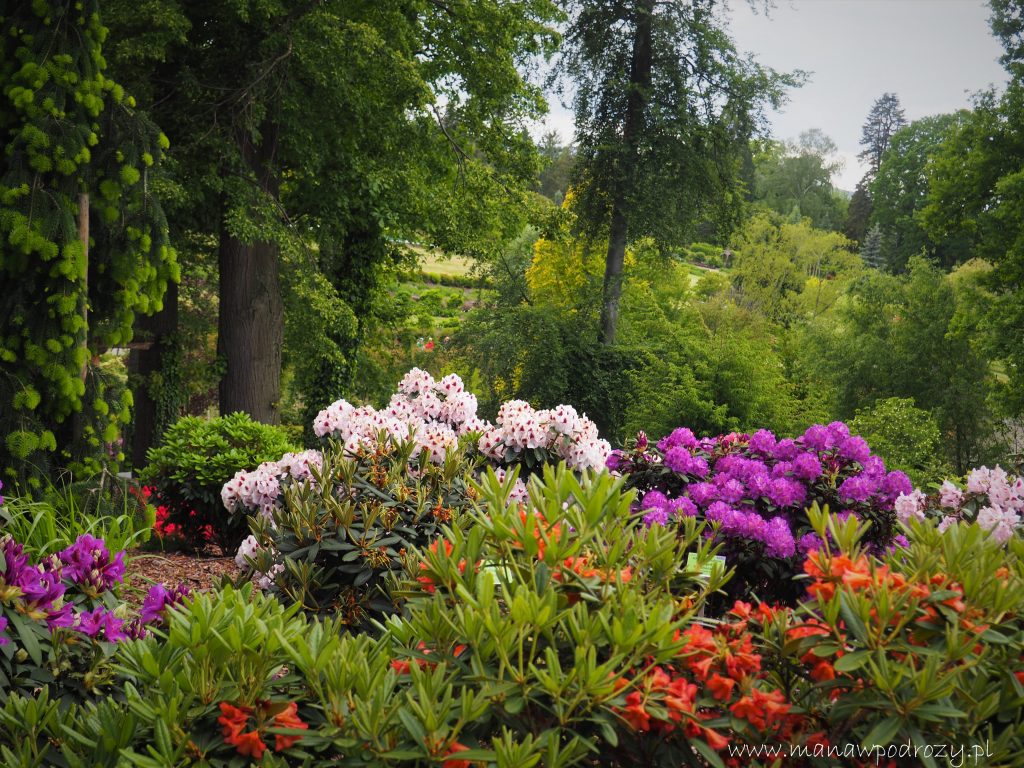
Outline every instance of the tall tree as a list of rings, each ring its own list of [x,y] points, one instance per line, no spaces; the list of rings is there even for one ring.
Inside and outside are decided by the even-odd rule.
[[[885,250],[888,266],[895,271],[903,271],[912,256],[923,253],[940,265],[949,268],[971,257],[970,250],[965,238],[953,237],[936,240],[930,237],[922,225],[921,212],[929,201],[929,182],[932,165],[943,144],[965,117],[965,113],[940,115],[920,119],[897,131],[870,186],[873,205],[872,220],[880,229],[885,240]]]
[[[893,135],[907,124],[904,112],[896,94],[886,92],[875,101],[862,128],[860,143],[863,148],[858,157],[869,164],[867,175],[872,178],[878,171],[885,153],[889,148]]]
[[[567,2],[570,15],[563,52],[564,72],[574,82],[577,157],[575,206],[582,232],[593,238],[606,234],[608,242],[603,285],[600,338],[606,345],[615,342],[627,242],[649,235],[662,244],[683,244],[699,221],[714,218],[726,221],[735,216],[743,197],[735,178],[743,148],[760,122],[763,105],[780,103],[783,86],[795,84],[796,78],[779,75],[738,54],[724,28],[714,0],[656,2],[652,0],[631,0],[612,3]]]
[[[762,203],[782,215],[795,214],[797,218],[808,217],[817,228],[838,230],[845,216],[845,201],[838,198],[831,181],[832,175],[840,169],[842,163],[835,158],[836,144],[818,128],[803,132],[797,141],[783,144],[774,143],[756,159],[757,173],[753,201]]]
[[[0,14],[0,277],[6,289],[0,315],[0,472],[27,478],[30,464],[41,470],[52,463],[95,471],[108,451],[116,456],[121,427],[128,419],[129,397],[112,401],[96,362],[104,351],[130,343],[134,316],[159,310],[165,289],[178,275],[162,210],[152,188],[167,139],[135,110],[135,100],[108,75],[104,56],[106,35],[97,0],[76,3],[37,0],[31,3],[3,4]]]
[[[503,236],[513,217],[500,218],[498,200],[513,210],[517,193],[536,172],[536,151],[522,127],[544,107],[539,90],[523,81],[519,64],[551,49],[556,8],[546,1],[437,3],[426,0],[327,0],[307,3],[246,0],[230,4],[156,0],[141,7],[127,0],[111,0],[122,45],[116,63],[150,83],[149,108],[177,145],[177,177],[183,186],[182,221],[214,242],[219,254],[221,287],[218,349],[226,370],[220,386],[221,411],[244,410],[267,422],[278,419],[282,340],[309,408],[340,395],[352,377],[354,353],[383,272],[402,258],[394,239],[418,235],[471,254]]]
[[[1024,3],[1019,0],[991,0],[993,30],[1001,39],[1005,51],[1002,61],[1011,79],[1002,94],[990,90],[977,96],[972,114],[953,131],[932,163],[929,182],[929,201],[920,214],[927,234],[937,242],[964,237],[976,255],[990,260],[994,267],[987,283],[995,294],[988,314],[995,346],[1003,358],[1007,376],[1004,393],[1012,414],[1024,412],[1024,290],[1024,46],[1022,42]]]

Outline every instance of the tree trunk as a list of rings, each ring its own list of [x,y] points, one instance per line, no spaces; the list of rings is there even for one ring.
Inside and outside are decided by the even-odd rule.
[[[278,424],[283,334],[283,310],[279,278],[279,246],[273,242],[244,243],[229,233],[222,219],[219,249],[219,288],[218,357],[227,365],[219,386],[220,413],[224,415],[242,410],[259,422]],[[277,201],[278,181],[273,169],[277,135],[271,126],[261,132],[262,143],[254,147],[246,136],[241,142],[242,154],[250,168],[254,171],[261,189],[270,200]]]
[[[638,141],[644,130],[644,114],[649,96],[652,78],[653,17],[655,0],[639,0],[635,7],[634,35],[631,59],[629,89],[622,135],[623,149],[619,154],[619,168],[620,186],[612,204],[610,221],[609,242],[603,286],[603,298],[601,316],[601,341],[607,345],[613,344],[615,340],[622,287],[625,250],[628,238],[629,209],[635,186],[636,171],[639,159]]]
[[[139,316],[136,321],[135,339],[149,345],[143,348],[135,346],[132,350],[128,368],[141,379],[140,384],[133,390],[134,412],[131,448],[132,466],[136,473],[146,465],[148,451],[160,437],[160,433],[177,413],[167,413],[169,406],[173,411],[178,404],[181,371],[169,370],[168,359],[176,356],[169,346],[178,343],[175,337],[178,329],[178,284],[170,282],[163,298],[163,307],[160,312],[150,316]],[[150,375],[160,372],[164,388],[163,402],[158,402],[150,392]],[[169,365],[179,364],[176,360]]]
[[[612,211],[603,287],[603,299],[601,319],[601,339],[604,344],[611,345],[615,340],[623,278],[623,269],[628,230],[628,223],[624,213],[622,203],[616,200]]]

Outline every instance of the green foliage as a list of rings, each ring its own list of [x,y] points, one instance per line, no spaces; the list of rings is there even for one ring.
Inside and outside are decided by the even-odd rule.
[[[734,238],[735,253],[731,277],[738,294],[736,301],[741,306],[754,310],[776,323],[787,326],[800,319],[810,319],[826,313],[837,302],[845,283],[858,275],[862,261],[850,250],[851,244],[842,234],[814,229],[806,221],[786,222],[766,212],[753,214]]]
[[[751,200],[797,222],[806,217],[816,229],[839,231],[847,215],[845,200],[836,194],[831,182],[832,176],[841,166],[832,158],[837,150],[836,145],[817,128],[802,133],[798,141],[785,143],[767,142],[761,152],[755,157],[756,179]]]
[[[933,414],[916,407],[913,399],[893,397],[879,400],[869,407],[857,410],[856,415],[849,423],[851,432],[865,438],[876,454],[882,457],[888,469],[904,471],[911,479],[916,487],[923,487],[929,483],[941,480],[949,471],[942,458],[942,444],[940,431]]]
[[[334,443],[325,450],[322,468],[310,467],[314,479],[285,489],[283,506],[268,517],[253,517],[252,529],[258,549],[251,555],[252,568],[261,574],[270,574],[272,592],[288,604],[299,604],[304,611],[324,616],[334,615],[348,626],[361,627],[401,608],[387,585],[387,574],[401,569],[403,552],[435,541],[444,525],[460,525],[475,493],[468,488],[473,466],[458,451],[450,451],[443,464],[433,464],[424,453],[420,461],[409,460],[415,444],[386,442],[348,459],[340,444]]]
[[[957,132],[961,124],[968,119],[967,112],[929,117],[915,121],[894,134],[870,187],[873,208],[871,220],[882,230],[886,265],[894,272],[905,271],[911,257],[922,254],[947,269],[970,258],[970,249],[963,236],[933,240],[922,226],[923,209],[930,203],[929,191],[930,167],[948,137]]]
[[[1000,455],[1001,447],[993,438],[993,395],[998,384],[984,347],[988,331],[976,308],[989,302],[984,285],[987,266],[975,262],[948,276],[922,258],[914,258],[907,275],[897,277],[872,271],[853,284],[834,316],[821,318],[810,326],[802,339],[800,354],[808,370],[828,382],[835,393],[838,416],[851,419],[857,409],[870,406],[877,400],[893,397],[914,399],[916,407],[932,413],[941,433],[944,457],[959,474]]]
[[[91,362],[104,350],[130,342],[135,314],[158,311],[167,282],[178,279],[174,253],[167,244],[167,226],[152,188],[167,141],[135,108],[135,100],[107,75],[103,49],[107,31],[100,21],[98,0],[88,0],[78,6],[42,0],[6,8],[0,15],[0,71],[2,158],[0,162],[0,239],[4,240],[0,277],[8,288],[0,313],[0,436],[0,473],[23,480],[52,463],[95,471],[102,465],[106,444],[116,443],[131,406],[130,397],[109,398],[103,374]],[[79,220],[89,222],[88,250],[79,235]]]
[[[9,535],[32,553],[47,555],[68,547],[82,534],[88,534],[106,542],[109,548],[115,551],[131,549],[148,541],[155,516],[155,509],[147,503],[132,482],[104,473],[92,480],[68,483],[58,478],[58,485],[48,484],[41,490],[42,500],[25,497],[8,497],[0,509],[0,533]]]
[[[976,525],[957,524],[941,534],[933,523],[912,524],[910,547],[891,553],[882,565],[858,556],[854,524],[839,532],[832,526],[836,546],[831,553],[819,552],[816,564],[810,564],[812,600],[802,607],[797,625],[766,630],[768,646],[782,657],[775,661],[780,679],[791,673],[796,659],[808,653],[834,671],[800,693],[802,705],[821,718],[826,730],[841,729],[847,740],[878,748],[906,744],[922,749],[928,744],[960,745],[968,755],[985,755],[993,764],[1014,765],[1024,756],[1024,655],[1024,591],[1024,542],[1015,536],[1005,550]]]
[[[234,515],[224,508],[221,498],[222,486],[239,471],[253,469],[262,462],[276,460],[294,448],[281,428],[254,422],[244,412],[211,419],[183,417],[166,431],[159,445],[149,451],[149,463],[142,473],[142,482],[154,488],[153,503],[168,507],[167,522],[178,526],[187,546],[201,550],[208,535],[227,553],[233,553],[246,534],[247,524],[244,516]]]

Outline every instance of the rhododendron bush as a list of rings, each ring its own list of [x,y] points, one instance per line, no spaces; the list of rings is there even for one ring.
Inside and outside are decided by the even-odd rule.
[[[1011,476],[1000,467],[995,468],[979,467],[969,472],[964,488],[950,480],[946,480],[935,494],[926,495],[918,491],[903,500],[898,509],[902,518],[923,520],[926,515],[940,519],[939,530],[943,531],[957,522],[975,522],[998,543],[1005,543],[1024,530],[1024,478]]]
[[[804,557],[823,543],[810,524],[806,511],[811,505],[826,506],[841,518],[850,516],[870,524],[864,542],[877,555],[903,540],[897,525],[896,499],[913,491],[908,477],[900,471],[889,472],[863,439],[850,433],[846,425],[838,421],[827,426],[814,425],[797,439],[778,439],[768,430],[698,439],[689,429],[679,428],[652,445],[642,433],[629,449],[612,453],[608,461],[609,469],[624,476],[627,486],[639,492],[637,511],[648,525],[674,525],[688,517],[708,522],[705,534],[721,545],[719,553],[738,571],[727,587],[729,596],[795,603],[805,589],[793,577],[799,574]]]
[[[124,551],[112,554],[103,541],[84,533],[69,547],[38,562],[9,536],[0,536],[0,702],[17,690],[31,690],[48,683],[61,698],[79,699],[97,694],[111,684],[112,672],[108,663],[115,642],[146,636],[148,626],[161,619],[165,607],[184,597],[181,588],[169,591],[162,585],[154,585],[146,597],[139,617],[129,621],[115,592],[125,577]]]
[[[602,468],[611,451],[609,443],[599,437],[595,423],[565,404],[549,410],[534,410],[526,401],[509,401],[501,406],[495,424],[477,418],[477,396],[467,391],[461,378],[454,373],[436,381],[428,372],[415,368],[405,375],[387,406],[379,411],[371,406],[356,407],[341,399],[321,411],[312,425],[316,436],[340,443],[349,457],[377,448],[383,439],[385,444],[412,443],[411,461],[425,461],[435,464],[443,463],[449,453],[467,449],[470,458],[483,458],[496,468],[522,467],[527,474],[546,464],[564,461],[574,469]],[[274,508],[281,506],[283,488],[292,483],[310,480],[311,468],[322,465],[321,451],[307,451],[260,464],[254,471],[240,471],[222,488],[222,502],[229,512],[261,513],[267,519]],[[520,497],[525,494],[525,485],[516,486]]]

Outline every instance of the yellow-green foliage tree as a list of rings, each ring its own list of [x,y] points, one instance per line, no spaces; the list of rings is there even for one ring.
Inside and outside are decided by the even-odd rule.
[[[130,394],[112,398],[93,363],[104,351],[130,343],[135,314],[157,311],[168,283],[178,275],[161,208],[153,195],[155,169],[167,140],[134,112],[134,99],[105,74],[103,47],[107,32],[100,20],[98,0],[34,0],[30,3],[4,3],[0,16],[0,274],[5,294],[0,310],[0,473],[21,478],[52,463],[96,469],[103,455],[117,459],[119,434],[129,415]]]

